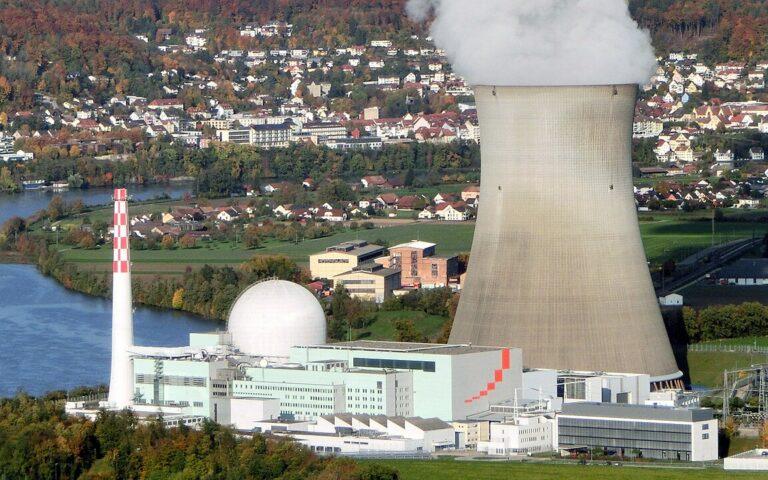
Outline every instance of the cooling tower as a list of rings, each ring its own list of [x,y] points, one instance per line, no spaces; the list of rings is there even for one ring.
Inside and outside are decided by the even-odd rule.
[[[636,216],[631,171],[631,135],[637,88],[633,85],[614,86],[558,87],[479,87],[475,90],[480,123],[482,164],[480,204],[466,281],[449,342],[523,348],[524,366],[565,370],[647,373],[657,382],[681,377],[663,322],[647,265]]]
[[[131,289],[129,227],[127,205],[127,191],[123,189],[114,189],[113,244],[112,337],[111,368],[108,402],[111,406],[122,409],[131,405],[133,401],[133,370],[130,355],[128,351],[133,345],[132,293]]]

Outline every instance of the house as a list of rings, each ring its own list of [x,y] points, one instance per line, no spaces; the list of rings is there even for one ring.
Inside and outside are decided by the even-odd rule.
[[[480,194],[480,187],[477,185],[471,185],[462,190],[461,194],[461,198],[465,203],[471,199],[475,200],[479,198]]]
[[[347,213],[343,210],[334,208],[329,210],[328,209],[319,211],[316,217],[330,222],[342,222],[347,220]]]
[[[447,202],[437,205],[435,214],[441,219],[448,221],[466,221],[469,217],[469,213],[464,202],[454,202],[450,203]]]
[[[363,186],[363,188],[371,188],[375,187],[386,188],[388,182],[386,178],[380,175],[375,175],[371,176],[366,176],[361,179],[361,183]]]
[[[313,179],[308,177],[302,182],[302,187],[307,190],[314,190],[315,188],[315,183]]]
[[[178,99],[155,99],[148,104],[147,108],[151,110],[158,110],[162,111],[165,110],[174,109],[183,110],[184,106],[182,101]]]
[[[226,207],[220,211],[216,217],[218,220],[226,222],[231,222],[238,219],[242,215],[243,211],[238,207]]]
[[[399,198],[396,194],[392,193],[385,193],[378,196],[376,200],[383,208],[396,208]]]
[[[443,193],[438,193],[433,198],[433,202],[437,205],[444,203],[456,201],[454,194]]]
[[[763,148],[759,147],[754,147],[749,150],[750,159],[754,161],[764,161],[765,159],[765,154]]]
[[[418,215],[419,220],[420,219],[432,219],[436,218],[435,210],[434,207],[428,206],[422,210]]]

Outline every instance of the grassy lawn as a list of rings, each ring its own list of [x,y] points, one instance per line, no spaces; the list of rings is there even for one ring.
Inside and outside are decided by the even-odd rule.
[[[322,251],[326,248],[340,242],[358,239],[371,241],[382,240],[392,245],[418,239],[438,243],[437,254],[442,255],[450,255],[469,251],[474,228],[473,224],[433,223],[415,223],[411,224],[365,230],[350,231],[323,238],[305,240],[298,243],[284,242],[273,240],[266,241],[262,247],[249,250],[233,242],[219,242],[201,243],[198,248],[187,250],[183,249],[167,250],[132,250],[132,258],[135,263],[165,263],[182,265],[181,270],[188,264],[238,264],[256,255],[285,255],[302,264],[307,264],[309,255]],[[79,263],[110,263],[112,258],[111,246],[107,245],[100,248],[88,250],[67,247],[61,249],[65,261]]]
[[[401,319],[412,320],[418,331],[427,337],[431,340],[435,340],[439,335],[443,325],[448,320],[445,317],[430,315],[420,311],[379,311],[375,322],[369,326],[363,329],[356,329],[353,333],[356,339],[371,340],[391,340],[395,338],[395,333],[394,322]]]
[[[729,339],[725,339],[706,342],[701,343],[708,344],[712,344],[728,346],[749,346],[768,347],[768,336],[750,336],[748,337],[744,337]]]
[[[677,218],[665,218],[653,221],[640,222],[640,228],[647,256],[652,263],[661,263],[669,259],[681,259],[693,254],[697,251],[712,246],[712,227],[710,222],[699,220],[681,220]],[[733,223],[716,223],[715,232],[715,243],[718,244],[743,238],[750,238],[754,235],[762,237],[768,230],[768,224],[755,222]]]
[[[259,249],[247,250],[232,242],[209,242],[193,250],[173,250],[133,251],[133,259],[138,263],[174,265],[173,272],[183,272],[187,265],[218,264],[238,264],[257,254],[276,254],[285,255],[302,264],[307,264],[309,255],[339,242],[357,239],[372,241],[383,240],[391,245],[416,239],[437,243],[439,255],[450,255],[470,251],[474,227],[473,223],[414,223],[392,224],[368,230],[348,231],[320,239],[302,240],[297,243],[268,240]],[[669,258],[681,259],[711,245],[711,223],[706,220],[708,212],[695,212],[688,214],[654,212],[650,215],[643,215],[640,227],[648,259],[654,264],[658,264]],[[716,223],[715,243],[719,243],[755,235],[761,236],[768,231],[768,223],[757,221],[764,212],[739,215],[753,221],[735,222]],[[111,249],[107,246],[91,250],[82,250],[75,248],[62,248],[65,260],[77,263],[94,263],[106,265],[111,262]],[[131,207],[131,214],[146,213],[167,210],[170,205],[180,203],[168,202],[140,204]],[[439,191],[446,192],[459,191],[466,186],[462,184],[419,189],[421,193],[433,196]],[[110,220],[112,214],[109,208],[87,213],[91,220]],[[62,225],[80,223],[80,218],[63,219]],[[398,217],[410,219],[414,212],[398,212]],[[728,216],[737,215],[729,211]],[[400,190],[400,194],[410,193]]]
[[[688,362],[689,372],[692,384],[707,387],[717,387],[722,385],[723,381],[723,371],[727,369],[734,369],[748,367],[753,364],[768,362],[768,356],[764,355],[740,353],[714,352],[688,352],[687,358]]]
[[[401,480],[417,480],[434,479],[447,480],[472,479],[495,480],[559,480],[563,479],[598,480],[607,479],[620,480],[700,480],[733,478],[756,479],[768,479],[768,474],[725,472],[719,469],[701,469],[684,466],[669,468],[625,466],[619,467],[539,464],[503,462],[434,460],[392,460],[388,461],[370,461],[391,466],[399,470]]]
[[[736,436],[730,440],[728,447],[728,455],[730,456],[757,448],[759,448],[760,444],[760,439],[752,437],[748,437]]]

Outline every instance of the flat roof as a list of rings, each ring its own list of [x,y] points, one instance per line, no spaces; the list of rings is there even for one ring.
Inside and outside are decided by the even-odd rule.
[[[441,344],[382,341],[356,340],[357,341],[340,342],[331,344],[296,346],[299,348],[311,348],[337,350],[341,349],[361,351],[379,351],[403,353],[413,353],[437,355],[456,355],[472,353],[486,352],[502,350],[502,347],[491,347],[477,346],[466,344]]]
[[[437,244],[423,241],[415,240],[413,241],[397,245],[393,247],[390,247],[390,249],[397,248],[411,248],[420,249],[424,250],[435,246]]]
[[[713,410],[705,408],[688,408],[624,404],[583,402],[585,403],[568,403],[563,405],[561,416],[594,417],[602,417],[637,420],[660,421],[693,422],[713,420]]]
[[[341,253],[358,257],[366,256],[383,252],[386,249],[382,246],[372,244],[368,244],[365,242],[344,242],[339,244],[328,247],[326,250],[314,255],[320,255],[328,253]]]

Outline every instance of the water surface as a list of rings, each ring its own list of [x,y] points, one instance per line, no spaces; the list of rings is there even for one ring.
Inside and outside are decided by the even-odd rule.
[[[109,300],[84,295],[66,290],[54,280],[40,274],[34,266],[0,264],[0,337],[2,344],[0,351],[0,396],[9,396],[20,390],[36,395],[55,390],[109,383],[111,333],[111,304]],[[177,346],[188,345],[188,333],[214,330],[218,324],[189,315],[146,308],[136,308],[134,315],[135,344],[139,345],[160,346]]]

